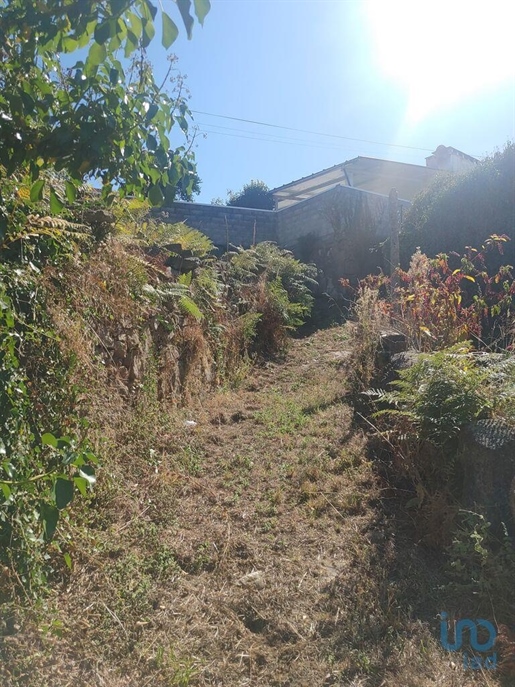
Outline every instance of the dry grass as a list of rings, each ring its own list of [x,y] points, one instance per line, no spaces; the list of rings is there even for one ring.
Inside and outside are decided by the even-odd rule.
[[[352,411],[344,400],[348,377],[345,330],[333,328],[294,342],[287,359],[255,368],[240,387],[195,397],[186,409],[159,402],[158,375],[149,365],[138,400],[129,403],[112,378],[96,385],[96,396],[83,401],[106,462],[93,501],[76,508],[69,532],[73,571],[59,570],[48,597],[29,609],[13,603],[3,631],[0,683],[8,687],[119,687],[296,686],[411,687],[501,685],[494,677],[466,671],[437,645],[437,613],[442,610],[437,590],[442,581],[441,565],[434,555],[413,543],[412,530],[368,457],[366,438],[354,425]]]

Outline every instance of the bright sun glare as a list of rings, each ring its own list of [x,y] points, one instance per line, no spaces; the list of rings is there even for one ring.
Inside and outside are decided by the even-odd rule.
[[[515,0],[363,0],[372,33],[376,58],[383,71],[406,88],[408,96],[407,122],[414,123],[444,107],[456,104],[471,95],[480,93],[510,78],[515,90],[515,42],[512,34],[515,21]]]

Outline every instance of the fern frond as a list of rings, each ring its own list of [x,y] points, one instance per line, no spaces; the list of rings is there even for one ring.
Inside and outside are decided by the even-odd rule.
[[[163,237],[160,243],[164,244],[172,242],[180,244],[182,251],[191,251],[193,256],[201,259],[209,256],[214,251],[214,244],[208,237],[200,231],[189,227],[184,222],[170,225],[164,225],[163,230]]]
[[[73,222],[60,217],[50,216],[42,216],[29,214],[27,217],[27,226],[28,226],[40,229],[49,229],[58,230],[62,232],[77,232],[88,233],[92,230],[86,225]]]
[[[184,273],[180,275],[177,279],[177,283],[181,284],[188,287],[191,285],[192,279],[192,272],[190,271],[191,272]]]
[[[197,305],[190,296],[183,296],[179,301],[179,306],[183,311],[184,313],[192,316],[198,321],[202,320],[204,316]]]
[[[188,287],[179,283],[170,283],[165,285],[161,285],[158,287],[148,284],[143,285],[142,290],[148,297],[155,301],[162,301],[173,298],[184,298],[189,292]]]

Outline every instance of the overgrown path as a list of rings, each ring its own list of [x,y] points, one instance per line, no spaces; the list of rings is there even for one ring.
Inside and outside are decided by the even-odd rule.
[[[353,411],[345,401],[348,343],[344,328],[333,328],[293,342],[286,359],[253,369],[237,389],[223,390],[161,420],[164,428],[158,445],[145,447],[145,460],[130,465],[130,482],[118,488],[112,475],[103,485],[79,549],[73,573],[45,606],[46,623],[37,615],[24,618],[24,627],[8,646],[5,684],[137,687],[164,685],[313,687],[319,685],[387,686],[472,685],[472,678],[451,662],[437,644],[432,556],[415,546],[388,503],[395,500],[366,454],[366,438],[353,422]]]

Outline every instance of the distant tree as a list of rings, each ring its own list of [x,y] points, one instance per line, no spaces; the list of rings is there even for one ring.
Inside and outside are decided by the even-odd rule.
[[[508,235],[511,240],[506,247],[503,261],[513,264],[515,260],[515,143],[506,143],[503,150],[490,156],[466,173],[453,175],[449,174],[439,175],[428,188],[416,197],[404,221],[401,236],[402,261],[406,266],[417,247],[431,257],[441,253],[463,253],[466,246],[480,247],[491,234]]]
[[[186,176],[187,181],[186,185],[182,184],[178,185],[175,190],[175,198],[185,201],[191,201],[193,195],[198,195],[200,192],[202,182],[196,171],[190,171],[187,177]]]
[[[250,183],[244,185],[242,190],[238,192],[228,191],[227,206],[243,207],[270,210],[274,209],[274,203],[270,188],[262,181],[252,179]]]

